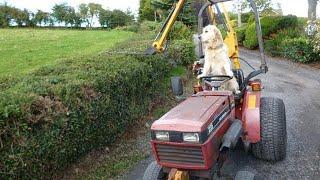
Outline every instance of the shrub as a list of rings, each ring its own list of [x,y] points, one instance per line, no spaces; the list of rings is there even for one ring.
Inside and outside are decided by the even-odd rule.
[[[297,28],[290,28],[286,29],[278,31],[278,33],[273,35],[271,38],[271,39],[265,41],[265,48],[266,52],[272,56],[283,56],[283,51],[284,53],[283,46],[284,48],[283,42],[284,40],[293,38],[298,37],[301,35],[301,30],[300,30]]]
[[[261,18],[261,22],[262,34],[263,38],[267,38],[269,36],[273,33],[277,32],[279,30],[286,28],[290,28],[297,27],[298,23],[297,17],[289,15],[290,16],[270,16]],[[247,48],[251,49],[255,49],[258,45],[258,39],[257,39],[255,23],[251,23],[248,27],[246,31],[244,45]]]
[[[151,21],[143,21],[140,25],[140,33],[144,34],[157,33],[158,33],[159,30],[161,26],[161,24],[157,22]]]
[[[92,149],[111,144],[133,121],[137,120],[147,112],[148,104],[163,91],[161,82],[165,76],[167,69],[166,61],[161,56],[149,57],[151,58],[128,56],[108,56],[104,55],[91,58],[75,59],[71,61],[66,61],[55,67],[48,66],[38,70],[32,75],[26,77],[14,87],[0,92],[0,114],[1,148],[0,157],[1,179],[12,178],[44,178],[50,176],[56,171],[64,167],[69,163],[74,161]]]
[[[246,25],[244,25],[240,28],[236,28],[236,32],[238,41],[240,45],[243,45],[243,41],[245,40],[245,36],[246,30],[247,29]]]
[[[320,32],[318,31],[313,38],[312,43],[314,47],[314,49],[316,52],[320,52]]]
[[[283,43],[283,47],[284,57],[286,57],[294,61],[303,63],[307,63],[315,61],[319,61],[320,57],[320,53],[314,50],[313,44],[308,39],[304,37],[299,37],[301,38],[288,39],[284,40]]]
[[[181,40],[176,40],[172,42],[172,46],[169,49],[168,58],[176,64],[179,65],[188,65],[196,60],[195,49],[195,47],[192,41],[188,39],[179,39]]]
[[[289,15],[285,16],[281,16],[279,19],[279,21],[276,27],[275,26],[276,30],[278,30],[288,28],[294,28],[298,27],[298,20],[297,16],[293,15]]]
[[[193,33],[188,26],[187,26],[182,22],[178,21],[176,22],[175,22],[174,26],[169,36],[170,36],[170,39],[173,40],[189,39],[192,38]]]
[[[138,23],[133,23],[133,24],[126,26],[118,27],[116,28],[117,30],[128,31],[137,33],[138,32],[140,28]]]
[[[254,19],[254,14],[252,12],[248,12],[246,13],[242,13],[241,15],[241,19],[243,23],[250,23],[254,22],[254,20],[253,18],[250,22],[249,19],[249,18],[253,17]]]

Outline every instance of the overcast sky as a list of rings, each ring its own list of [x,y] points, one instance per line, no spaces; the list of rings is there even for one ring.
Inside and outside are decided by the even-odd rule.
[[[72,6],[76,7],[77,6],[82,3],[86,3],[93,2],[97,3],[102,4],[104,8],[125,10],[129,8],[134,12],[136,13],[138,12],[139,4],[139,0],[0,0],[0,2],[2,2],[6,1],[11,5],[22,9],[26,8],[30,10],[35,11],[38,9],[46,11],[51,11],[51,8],[55,5],[53,4],[65,2]],[[305,17],[307,16],[307,10],[308,6],[307,1],[309,0],[272,0],[272,2],[277,2],[281,3],[282,8],[285,15],[289,14],[293,14],[298,16]],[[318,16],[320,15],[319,8],[318,9]],[[318,7],[320,6],[319,4]]]

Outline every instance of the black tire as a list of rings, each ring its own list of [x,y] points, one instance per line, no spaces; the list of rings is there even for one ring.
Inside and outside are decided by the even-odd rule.
[[[260,109],[260,127],[261,141],[252,145],[252,149],[253,155],[257,158],[269,161],[279,161],[285,158],[286,154],[287,138],[286,125],[286,121],[285,106],[283,100],[276,98],[271,98],[261,98]]]
[[[154,161],[151,163],[150,163],[144,174],[143,179],[144,180],[164,180],[165,178],[165,173],[163,173],[163,170],[161,166],[156,163],[158,162]]]

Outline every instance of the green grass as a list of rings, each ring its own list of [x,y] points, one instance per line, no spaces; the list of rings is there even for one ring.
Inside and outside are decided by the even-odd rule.
[[[16,76],[25,74],[45,65],[53,65],[65,58],[75,57],[95,54],[103,51],[111,47],[116,43],[123,41],[133,36],[134,33],[119,31],[101,31],[91,30],[93,31],[85,30],[64,30],[56,29],[58,30],[46,29],[0,29],[0,76]]]

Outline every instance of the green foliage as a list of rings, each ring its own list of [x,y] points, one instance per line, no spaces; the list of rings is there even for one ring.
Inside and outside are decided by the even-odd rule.
[[[134,22],[134,18],[133,14],[129,11],[124,12],[119,10],[115,10],[111,11],[103,9],[101,4],[92,3],[86,4],[80,4],[78,10],[70,6],[66,3],[55,4],[52,9],[52,14],[39,10],[35,14],[26,10],[28,9],[21,10],[17,8],[9,6],[5,3],[4,5],[0,5],[0,27],[4,27],[15,26],[14,22],[19,27],[25,26],[28,27],[41,26],[42,24],[51,26],[57,25],[61,26],[61,23],[64,23],[65,27],[75,27],[79,28],[84,23],[86,23],[87,27],[92,27],[93,19],[99,19],[100,25],[103,27],[115,28],[115,27],[128,25]]]
[[[153,21],[154,19],[154,9],[151,4],[151,0],[140,0],[139,15],[139,20],[141,21],[145,21],[145,20],[149,21]]]
[[[187,25],[190,26],[196,25],[197,21],[197,11],[195,7],[196,5],[197,7],[196,3],[201,3],[199,4],[203,3],[199,1],[194,2],[194,0],[186,0],[185,4],[177,19]],[[152,19],[150,18],[149,20],[153,20],[155,19],[154,15],[155,11],[157,15],[163,18],[160,20],[163,20],[168,16],[173,4],[177,2],[176,0],[151,0],[152,10],[153,15],[151,16],[153,17]]]
[[[41,26],[42,23],[46,24],[48,23],[50,14],[46,12],[39,10],[38,9],[37,13],[36,13],[34,18],[37,23]]]
[[[169,49],[169,53],[168,55],[171,60],[176,64],[181,65],[185,65],[185,66],[190,64],[196,60],[195,49],[193,42],[189,39],[185,39],[175,40],[173,41],[171,46]]]
[[[283,42],[288,39],[292,39],[301,36],[301,30],[297,28],[287,28],[289,29],[284,29],[279,31],[270,39],[265,41],[265,48],[266,52],[272,56],[284,56],[284,46]]]
[[[257,9],[259,13],[263,13],[265,11],[272,9],[272,4],[271,0],[254,0],[255,3],[257,7]],[[251,7],[249,1],[242,1],[242,6],[241,4],[242,9],[251,9]]]
[[[12,12],[11,14],[12,7],[8,6],[6,2],[5,1],[4,5],[0,5],[0,27],[8,27],[10,25],[10,21],[12,18]]]
[[[241,19],[243,23],[251,23],[253,22],[249,22],[249,18],[254,17],[254,16],[253,12],[249,12],[245,13],[242,13],[241,15]]]
[[[188,26],[186,26],[183,22],[179,21],[176,21],[171,32],[169,36],[171,37],[169,38],[173,40],[176,39],[190,39],[192,37],[193,33]]]
[[[60,4],[55,4],[52,9],[52,15],[58,23],[61,23],[65,21],[66,13],[67,15],[68,8],[66,3],[62,3]]]
[[[247,27],[244,23],[243,26],[241,28],[237,28],[235,29],[237,37],[238,43],[241,45],[243,45],[243,41],[245,40],[245,35]]]
[[[292,27],[293,28],[297,27],[298,23],[297,17],[295,16],[290,15],[288,16],[269,16],[261,18],[261,22],[262,34],[263,38],[268,38],[271,34],[276,32],[279,30]],[[256,28],[255,23],[253,23],[248,26],[245,36],[245,40],[243,43],[245,47],[251,49],[255,49],[258,45],[258,41],[256,33]]]
[[[63,168],[67,164],[72,162],[92,149],[110,144],[124,131],[128,125],[146,113],[149,102],[161,92],[161,83],[166,71],[166,61],[159,56],[149,58],[128,56],[100,56],[91,58],[78,58],[71,61],[67,61],[56,67],[45,67],[24,78],[21,84],[17,84],[21,89],[14,93],[10,93],[10,89],[1,92],[0,115],[0,123],[2,146],[0,160],[2,173],[2,178],[13,177],[13,178],[32,177],[44,178],[52,175],[55,170]],[[63,64],[72,65],[67,67]],[[12,177],[7,174],[14,174]]]
[[[152,21],[143,21],[140,25],[140,32],[146,34],[154,33],[152,34],[154,34],[159,32],[161,25],[162,24]]]
[[[298,37],[300,38],[288,39],[284,40],[283,43],[283,51],[284,57],[288,58],[294,61],[304,63],[308,63],[316,61],[319,61],[320,57],[320,53],[319,51],[315,51],[314,47],[310,40],[305,37]]]
[[[318,31],[315,35],[312,40],[312,44],[314,45],[314,50],[318,52],[320,52],[320,32]]]

